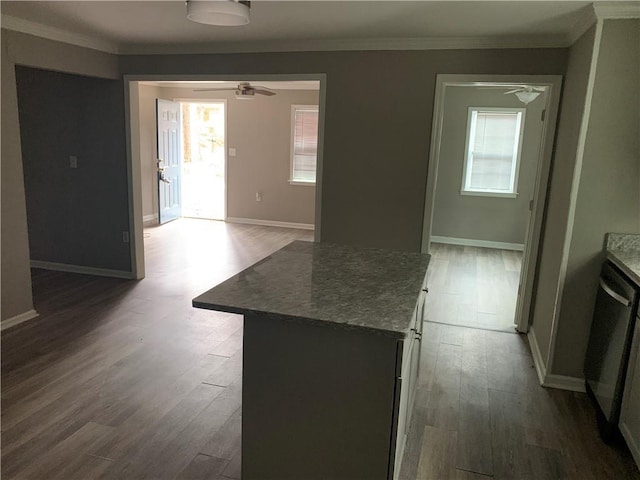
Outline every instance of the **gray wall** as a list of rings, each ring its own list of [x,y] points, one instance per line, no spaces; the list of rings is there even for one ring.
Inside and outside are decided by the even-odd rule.
[[[318,91],[305,90],[293,91],[279,90],[276,96],[268,97],[258,96],[252,100],[236,100],[233,92],[198,92],[185,88],[160,88],[140,85],[141,147],[146,151],[141,155],[143,182],[143,215],[157,214],[157,192],[148,185],[155,185],[155,171],[147,164],[156,157],[149,157],[147,144],[155,137],[155,107],[153,94],[166,99],[185,99],[189,98],[226,100],[227,110],[227,147],[235,147],[238,155],[227,159],[228,174],[227,179],[227,216],[233,217],[307,224],[314,224],[315,210],[315,186],[289,185],[290,152],[291,104],[318,105]],[[255,192],[262,192],[262,202],[255,202]]]
[[[600,269],[605,256],[602,249],[605,232],[640,233],[640,146],[638,134],[640,130],[640,20],[609,20],[604,22],[585,146],[568,261],[566,280],[560,310],[555,353],[552,369],[555,374],[581,377]]]
[[[539,268],[533,302],[532,329],[545,362],[550,348],[553,318],[557,302],[557,291],[565,239],[568,226],[568,217],[573,174],[576,163],[579,133],[585,106],[587,87],[593,49],[595,27],[591,27],[569,50],[569,57],[566,75],[564,79],[563,91],[556,135],[556,143],[548,191],[548,202],[546,207],[544,227],[539,258]]]
[[[524,244],[529,216],[528,203],[533,197],[542,128],[541,115],[545,102],[542,96],[526,106],[513,95],[504,95],[505,90],[491,90],[473,87],[447,87],[445,100],[440,154],[432,228],[432,235],[465,239]],[[460,195],[464,164],[468,114],[468,107],[499,107],[526,108],[521,159],[516,198]]]
[[[122,74],[245,74],[324,73],[327,77],[322,219],[322,240],[327,241],[418,251],[420,247],[436,75],[440,73],[459,74],[564,74],[568,49],[530,49],[421,51],[401,52],[316,52],[222,55],[186,55],[114,56],[2,30],[3,48],[12,52],[10,58],[3,54],[2,113],[2,231],[2,317],[8,318],[31,309],[31,299],[22,170],[19,148],[8,148],[19,144],[18,114],[15,105],[15,84],[5,66],[17,63],[74,73],[117,78],[116,57]],[[561,197],[550,200],[549,211],[563,207]],[[547,224],[547,232],[560,230],[564,233],[565,224]],[[553,304],[555,298],[546,297],[544,302]],[[123,169],[119,174],[125,179],[127,171]]]
[[[240,74],[323,73],[327,74],[321,232],[322,241],[415,251],[420,249],[435,81],[437,73],[522,74],[564,74],[566,49],[499,50],[380,52],[321,52],[209,55],[177,55],[121,56],[121,68],[124,74]]]
[[[2,79],[1,94],[2,112],[1,133],[2,137],[1,164],[2,171],[1,180],[1,222],[2,238],[1,269],[2,282],[0,307],[2,320],[9,319],[33,309],[31,289],[26,210],[17,101],[17,93],[14,68],[16,64],[70,72],[83,75],[91,75],[108,78],[118,78],[118,65],[116,56],[88,49],[72,46],[2,29],[1,33],[2,51]]]
[[[121,173],[126,171],[126,154],[124,136],[123,84],[119,81],[93,78],[24,67],[16,67],[20,129],[25,183],[30,254],[32,260],[126,271],[130,270],[129,244],[123,242],[122,232],[128,230],[127,178]],[[69,155],[77,156],[78,168],[73,170],[69,164]]]

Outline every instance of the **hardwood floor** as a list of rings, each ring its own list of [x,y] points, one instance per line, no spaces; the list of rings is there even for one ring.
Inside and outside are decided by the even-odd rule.
[[[312,240],[314,232],[193,220],[183,220],[145,230],[147,278],[139,282],[39,270],[33,270],[34,302],[40,318],[2,333],[2,479],[103,479],[239,478],[242,320],[241,316],[194,309],[190,299],[293,240]]]
[[[138,282],[34,270],[34,299],[41,317],[2,333],[2,479],[95,479],[240,479],[241,370],[242,320],[240,316],[191,308],[191,298],[296,238],[312,239],[312,232],[191,220],[145,230],[147,279]],[[401,473],[403,479],[493,478],[500,479],[536,479],[553,478],[604,479],[640,478],[628,454],[599,442],[592,407],[585,395],[539,388],[525,336],[426,323],[416,408]]]
[[[429,320],[433,322],[502,331],[514,332],[514,319],[522,257],[522,252],[515,251],[432,243],[431,248],[432,255],[429,272],[429,295],[427,299],[429,308]]]
[[[539,386],[526,336],[426,322],[424,327],[420,377],[413,418],[401,471],[401,479],[513,479],[550,480],[561,479],[639,479],[640,473],[625,448],[606,446],[598,437],[594,408],[585,394],[543,388]]]

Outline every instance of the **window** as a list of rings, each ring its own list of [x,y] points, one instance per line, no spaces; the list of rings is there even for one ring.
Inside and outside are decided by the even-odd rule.
[[[290,184],[300,184],[313,185],[316,181],[317,149],[318,137],[318,106],[292,105],[291,163]]]
[[[486,108],[470,107],[468,116],[466,149],[461,193],[465,195],[477,195],[517,197],[517,183],[525,113],[525,108]]]

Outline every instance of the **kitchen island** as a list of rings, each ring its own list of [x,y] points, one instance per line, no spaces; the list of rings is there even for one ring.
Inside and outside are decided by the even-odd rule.
[[[410,420],[418,371],[426,284],[425,278],[430,256],[415,253],[367,249],[321,243],[295,241],[193,300],[194,307],[244,314],[242,420],[242,476],[244,480],[269,478],[288,479],[387,479],[397,477]]]

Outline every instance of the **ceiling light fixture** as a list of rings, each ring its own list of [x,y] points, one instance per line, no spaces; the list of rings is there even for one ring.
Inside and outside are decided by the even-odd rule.
[[[222,26],[239,26],[249,24],[250,1],[224,0],[186,0],[187,14],[188,19],[195,22],[209,25]]]
[[[528,104],[537,98],[540,94],[540,92],[532,91],[517,91],[519,92],[515,92],[515,94],[520,101],[526,105]]]

